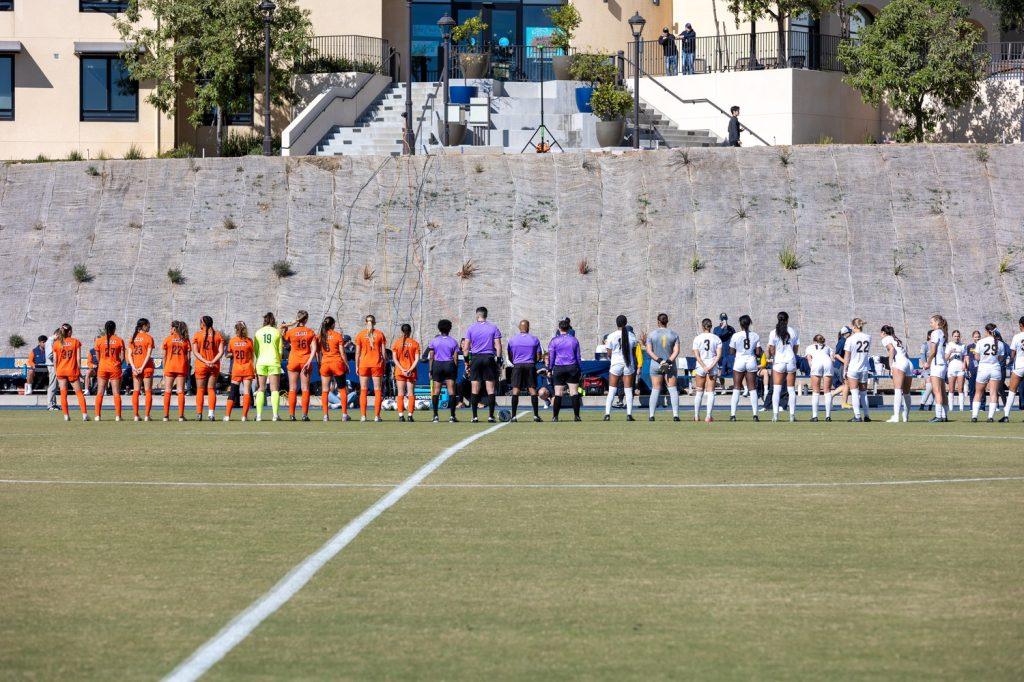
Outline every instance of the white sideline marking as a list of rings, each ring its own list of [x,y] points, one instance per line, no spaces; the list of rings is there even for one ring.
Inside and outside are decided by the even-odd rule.
[[[1001,436],[979,435],[953,434],[921,434],[934,438],[957,438],[980,439],[991,439],[1014,440],[1024,440],[1024,436]]]
[[[510,423],[502,422],[466,438],[447,448],[346,525],[319,549],[293,568],[273,587],[239,614],[213,637],[201,646],[163,679],[170,681],[196,681],[250,634],[267,618],[274,613],[308,583],[316,573],[354,539],[375,519],[396,503],[451,457],[468,445]]]
[[[1002,476],[935,479],[919,479],[876,481],[743,482],[727,483],[452,483],[418,484],[418,488],[433,489],[642,489],[795,488],[862,487],[922,485],[1012,481],[1024,481],[1024,476]],[[21,485],[133,486],[148,487],[249,488],[361,489],[393,488],[396,483],[316,482],[218,482],[132,481],[0,479],[0,484]],[[479,438],[487,432],[482,432],[473,438]]]

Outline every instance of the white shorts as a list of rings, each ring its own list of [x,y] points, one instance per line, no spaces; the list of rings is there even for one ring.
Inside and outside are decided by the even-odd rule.
[[[632,365],[627,366],[623,363],[615,363],[610,366],[609,370],[609,374],[617,377],[626,376],[633,376],[637,369]]]
[[[998,365],[979,365],[978,367],[976,379],[976,384],[986,384],[991,381],[1000,381],[1003,379],[1001,369]]]
[[[892,371],[901,371],[904,375],[911,376],[913,372],[913,365],[909,359],[905,359],[902,364],[892,364]]]
[[[733,372],[756,372],[758,368],[757,360],[753,356],[745,355],[743,356],[735,356],[733,367]]]
[[[947,365],[933,365],[929,368],[928,372],[931,378],[937,378],[941,380],[945,380],[947,375]]]
[[[796,372],[797,366],[796,359],[793,358],[788,360],[775,359],[772,368],[774,372],[781,373],[791,373]]]
[[[964,376],[965,372],[964,362],[952,360],[948,364],[947,376],[950,378]]]
[[[701,368],[700,365],[697,365],[694,370],[695,376],[702,377],[710,376],[715,377],[719,375],[718,366],[713,364],[709,371],[706,371]]]
[[[1012,373],[1019,378],[1024,378],[1024,366],[1020,367],[1012,370]]]
[[[810,370],[810,377],[823,377],[827,376],[831,378],[832,372],[832,368],[831,364],[821,364],[817,365],[811,365]]]
[[[859,383],[867,383],[870,379],[870,370],[866,369],[861,369],[859,370],[848,370],[846,376],[847,379],[851,379],[856,381]]]

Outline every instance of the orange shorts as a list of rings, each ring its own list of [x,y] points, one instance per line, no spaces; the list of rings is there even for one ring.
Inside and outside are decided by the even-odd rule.
[[[332,361],[320,365],[319,370],[321,377],[344,377],[347,373],[347,368],[341,361]]]
[[[358,367],[357,372],[358,376],[363,377],[383,377],[384,373],[384,367],[379,365],[373,366],[362,366]]]
[[[230,380],[233,383],[237,383],[241,381],[250,380],[255,380],[255,373],[250,373],[248,374],[232,374]]]
[[[153,378],[155,369],[153,363],[149,363],[145,365],[141,373],[140,373],[142,378]],[[133,368],[132,370],[132,375],[138,376]]]
[[[121,379],[122,375],[122,371],[119,369],[112,370],[104,369],[102,370],[98,370],[97,374],[97,378],[103,380],[117,380]]]
[[[303,358],[293,359],[290,355],[287,366],[287,371],[292,372],[298,372],[301,370],[308,360],[308,358]]]
[[[407,375],[396,373],[395,376],[395,381],[409,382],[414,383],[417,381],[417,373],[414,373]]]
[[[200,364],[195,367],[194,373],[197,381],[200,381],[208,378],[211,376],[217,377],[220,373],[220,365],[209,366]]]
[[[76,382],[81,379],[81,375],[80,371],[73,374],[65,373],[57,373],[56,377],[58,380],[62,379],[71,382]]]
[[[171,378],[186,377],[188,373],[181,371],[164,371],[163,376],[166,378]]]

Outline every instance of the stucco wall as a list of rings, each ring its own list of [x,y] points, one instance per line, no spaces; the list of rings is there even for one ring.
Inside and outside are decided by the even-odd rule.
[[[86,163],[0,165],[0,258],[6,267],[0,282],[0,354],[12,332],[30,338],[68,320],[86,339],[108,318],[126,329],[143,315],[163,334],[173,317],[194,323],[208,313],[224,328],[239,318],[254,324],[267,309],[286,317],[299,308],[309,309],[315,321],[330,311],[349,332],[371,311],[389,336],[407,320],[419,337],[429,337],[441,316],[467,326],[477,305],[488,305],[496,322],[509,332],[520,318],[529,318],[543,336],[559,316],[569,315],[588,350],[623,312],[642,330],[650,328],[657,313],[665,311],[687,339],[703,316],[750,313],[758,331],[767,330],[777,310],[787,309],[804,339],[819,331],[830,337],[854,315],[866,318],[872,331],[887,322],[915,342],[924,333],[929,315],[942,311],[956,327],[971,329],[991,320],[1006,328],[1024,311],[1024,191],[1024,147],[992,146],[985,161],[974,146],[793,146],[784,165],[779,148],[711,149],[638,153],[289,159],[244,158],[100,163],[92,176]],[[802,267],[787,271],[779,265],[778,252],[795,249]],[[270,269],[278,258],[291,261],[296,275],[279,280]],[[85,263],[95,280],[78,285],[71,269]],[[185,283],[170,285],[167,268],[181,268]],[[468,280],[456,275],[469,260],[478,268]],[[1002,275],[998,264],[1006,257],[1016,266]],[[694,256],[705,264],[694,272]]]

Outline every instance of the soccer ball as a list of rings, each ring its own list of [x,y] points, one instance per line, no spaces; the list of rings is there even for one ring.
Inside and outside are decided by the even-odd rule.
[[[425,410],[430,408],[431,404],[429,400],[420,399],[415,402],[415,406],[417,410]]]
[[[396,409],[397,405],[396,401],[392,398],[388,398],[383,400],[382,405],[382,410],[392,411]]]
[[[508,422],[512,419],[512,414],[510,410],[505,409],[501,409],[498,413],[498,417],[501,422]]]

